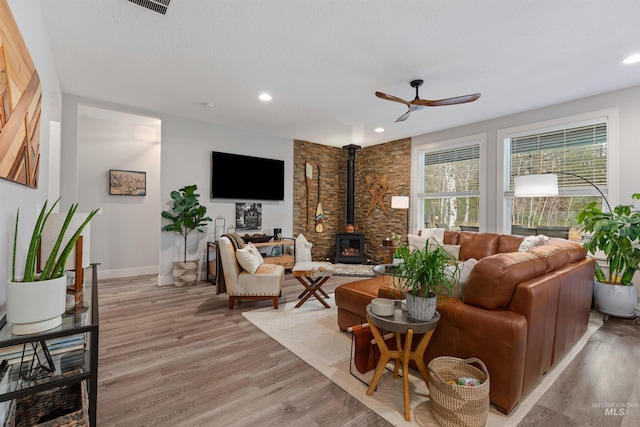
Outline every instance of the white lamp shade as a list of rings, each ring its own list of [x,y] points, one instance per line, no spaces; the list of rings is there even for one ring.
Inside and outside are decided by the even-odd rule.
[[[532,175],[523,175],[514,178],[514,197],[540,197],[557,196],[558,194],[557,174],[534,174]]]
[[[391,203],[391,208],[394,209],[409,209],[409,197],[407,196],[392,196]]]

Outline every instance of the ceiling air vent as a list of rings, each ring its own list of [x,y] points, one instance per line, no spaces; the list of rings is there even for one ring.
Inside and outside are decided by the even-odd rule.
[[[167,11],[169,4],[171,0],[127,0],[130,2],[155,12],[165,15]]]

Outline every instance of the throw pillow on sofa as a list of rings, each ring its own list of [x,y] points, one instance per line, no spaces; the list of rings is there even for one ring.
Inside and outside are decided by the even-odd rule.
[[[246,271],[253,275],[257,270],[264,262],[263,258],[257,248],[251,243],[249,243],[244,248],[236,250],[236,258],[241,267]]]
[[[407,234],[408,242],[408,246],[411,251],[416,248],[420,249],[424,249],[428,243],[428,250],[430,251],[434,250],[437,246],[441,246],[450,254],[456,258],[454,259],[459,259],[460,245],[445,244],[433,236],[426,237],[422,235]]]
[[[458,282],[454,287],[453,292],[451,296],[457,298],[462,298],[462,294],[465,286],[469,280],[470,274],[477,262],[473,257],[458,264],[459,271],[459,275]]]
[[[423,249],[426,247],[427,243],[427,238],[422,236],[410,234],[408,234],[407,237],[409,250],[413,251],[415,249]]]
[[[432,238],[436,240],[440,245],[444,244],[444,233],[445,229],[443,228],[427,228],[425,229],[421,229],[419,233],[420,236],[429,239],[427,238]]]
[[[549,239],[549,237],[542,235],[537,235],[533,236],[529,236],[525,237],[519,247],[518,252],[525,252],[537,247],[545,245]]]

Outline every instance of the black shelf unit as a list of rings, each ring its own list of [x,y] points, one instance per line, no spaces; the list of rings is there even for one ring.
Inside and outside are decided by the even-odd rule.
[[[56,370],[47,376],[33,381],[22,380],[17,372],[20,364],[10,365],[0,379],[0,389],[5,390],[0,396],[0,402],[16,399],[59,387],[71,385],[87,380],[88,386],[89,406],[88,410],[90,425],[96,426],[98,363],[98,338],[99,329],[97,268],[95,263],[92,267],[92,277],[91,284],[85,284],[82,300],[67,306],[61,326],[41,333],[28,335],[12,335],[11,330],[11,324],[5,324],[0,330],[0,349],[6,347],[25,344],[84,333],[86,338],[84,350],[71,350],[67,352],[52,356]],[[73,366],[73,371],[61,372],[61,359],[66,356],[81,354],[77,352],[84,352],[84,362]]]

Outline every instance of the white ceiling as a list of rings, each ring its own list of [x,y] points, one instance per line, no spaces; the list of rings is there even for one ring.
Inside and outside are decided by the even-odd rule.
[[[63,92],[133,107],[335,146],[355,143],[365,146],[417,135],[640,84],[640,65],[621,65],[623,58],[640,51],[639,0],[323,0],[172,0],[165,17],[124,0],[41,0]],[[375,90],[410,100],[416,95],[408,83],[417,78],[426,80],[420,91],[420,98],[437,99],[481,92],[483,96],[474,103],[442,107],[429,107],[413,113],[406,122],[394,123],[395,119],[406,112],[406,106],[374,97]],[[259,101],[257,97],[263,90],[274,96],[270,104]],[[202,102],[213,102],[213,109],[202,106]],[[374,133],[375,127],[384,127],[385,133]]]

